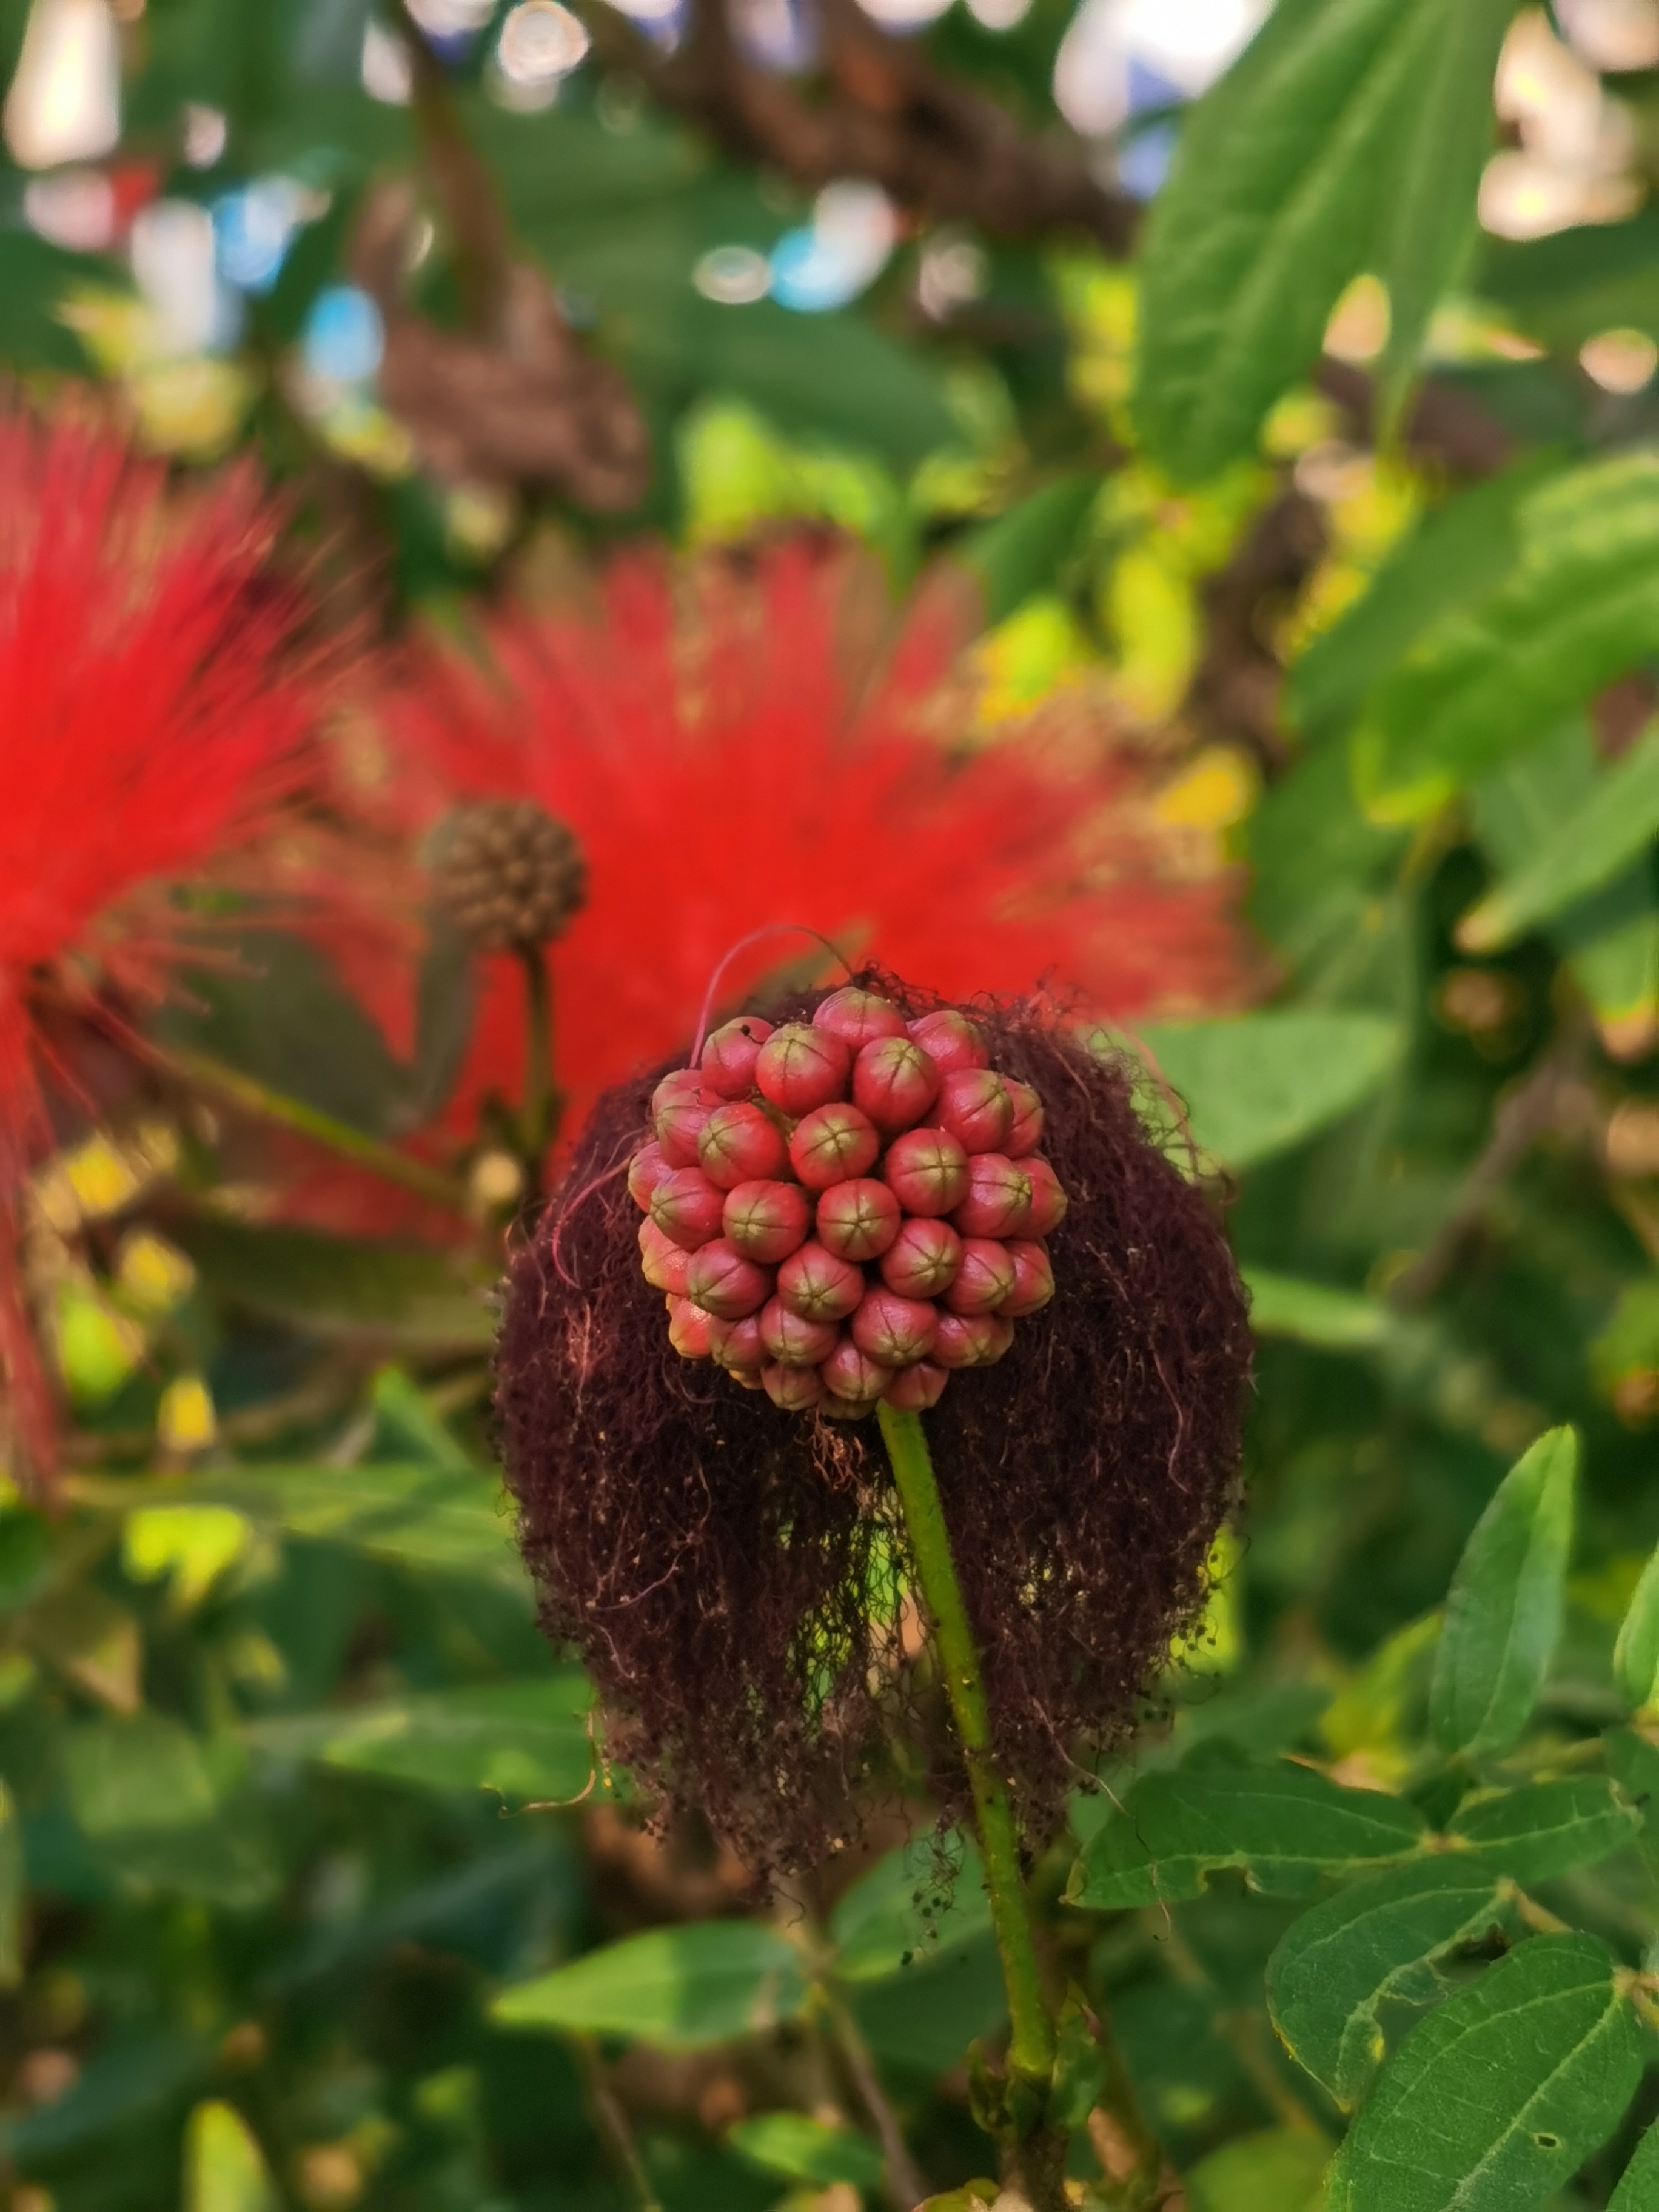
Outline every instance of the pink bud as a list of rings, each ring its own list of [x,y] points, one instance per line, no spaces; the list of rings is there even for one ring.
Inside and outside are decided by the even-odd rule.
[[[720,1105],[709,1115],[697,1141],[698,1159],[707,1176],[723,1190],[730,1190],[746,1181],[781,1177],[788,1170],[787,1147],[781,1131],[761,1109],[746,1102],[729,1102]]]
[[[1054,1294],[1054,1282],[1049,1257],[1045,1246],[1037,1241],[1017,1240],[1004,1247],[1015,1270],[1015,1286],[1012,1294],[1005,1299],[1000,1310],[1007,1319],[1019,1319],[1039,1311],[1051,1301]]]
[[[690,1253],[666,1237],[650,1218],[641,1222],[638,1236],[644,1279],[655,1288],[683,1298],[686,1290]]]
[[[857,1106],[838,1101],[814,1109],[799,1121],[789,1140],[789,1158],[799,1181],[812,1191],[823,1191],[842,1181],[865,1175],[874,1164],[880,1151],[880,1139],[868,1115]]]
[[[885,1180],[906,1212],[919,1217],[940,1217],[951,1212],[963,1200],[968,1190],[968,1156],[959,1141],[942,1129],[932,1127],[911,1131],[896,1139],[887,1152],[883,1170]]]
[[[688,1167],[670,1170],[651,1195],[650,1218],[666,1237],[687,1251],[693,1251],[721,1232],[723,1192],[697,1167]]]
[[[1012,1127],[1013,1115],[1012,1102],[1002,1077],[988,1069],[969,1068],[957,1071],[944,1079],[935,1116],[938,1125],[956,1136],[969,1156],[1000,1151]]]
[[[866,1285],[860,1267],[811,1240],[782,1262],[777,1273],[777,1294],[781,1303],[791,1311],[809,1321],[838,1321],[857,1306]]]
[[[821,1194],[817,1202],[816,1220],[817,1240],[830,1251],[848,1261],[861,1261],[877,1257],[894,1243],[902,1218],[899,1201],[887,1183],[872,1178],[858,1178],[842,1182]]]
[[[939,1297],[954,1280],[962,1259],[963,1241],[951,1224],[939,1218],[912,1218],[904,1221],[896,1239],[879,1261],[881,1275],[888,1288],[906,1297],[928,1299]]]
[[[1049,1162],[1043,1158],[1032,1157],[1019,1163],[1031,1181],[1032,1194],[1027,1228],[1031,1236],[1040,1237],[1052,1234],[1064,1218],[1068,1205],[1067,1196]]]
[[[689,1267],[686,1296],[696,1307],[721,1320],[738,1319],[758,1311],[774,1288],[771,1272],[750,1261],[728,1240],[721,1238],[707,1244],[692,1255]]]
[[[853,1053],[844,1040],[830,1032],[800,1024],[790,1024],[775,1030],[763,1047],[756,1062],[755,1080],[763,1095],[786,1114],[794,1118],[846,1096]]]
[[[672,1170],[663,1157],[659,1146],[653,1140],[642,1145],[630,1161],[628,1176],[628,1186],[630,1195],[641,1212],[648,1211],[651,1194],[659,1182]]]
[[[849,1338],[843,1337],[817,1370],[828,1391],[837,1398],[859,1402],[876,1401],[893,1380],[894,1369],[872,1359]]]
[[[962,1266],[956,1279],[944,1297],[949,1310],[960,1315],[987,1314],[1000,1310],[1017,1286],[1018,1273],[1006,1245],[998,1240],[970,1237],[963,1242]]]
[[[943,1075],[966,1068],[984,1068],[988,1063],[988,1054],[982,1032],[963,1012],[955,1007],[942,1007],[908,1024],[908,1035],[926,1049]]]
[[[697,1076],[692,1071],[676,1071],[662,1079],[653,1092],[651,1109],[653,1130],[663,1158],[671,1169],[697,1164],[697,1139],[712,1111],[720,1103],[714,1094],[703,1089]]]
[[[691,1359],[707,1358],[710,1352],[711,1316],[685,1298],[670,1295],[667,1301],[670,1319],[669,1337],[671,1344],[682,1358]]]
[[[739,1184],[724,1196],[722,1233],[748,1257],[762,1264],[776,1264],[805,1242],[811,1224],[811,1201],[797,1183],[776,1180],[757,1179]]]
[[[1016,1164],[1000,1153],[988,1152],[969,1158],[968,1191],[951,1218],[965,1237],[1003,1237],[1024,1234],[1029,1225],[1034,1187],[1025,1163]]]
[[[699,1060],[703,1086],[728,1100],[744,1098],[754,1085],[756,1063],[762,1046],[773,1033],[773,1025],[757,1017],[747,1016],[730,1021],[713,1031],[705,1041]]]
[[[916,1412],[925,1411],[937,1404],[949,1379],[948,1370],[931,1362],[922,1362],[900,1371],[883,1394],[883,1401],[896,1409]]]
[[[817,1409],[820,1414],[836,1420],[854,1422],[867,1419],[877,1412],[879,1400],[846,1400],[826,1391]]]
[[[733,1372],[744,1371],[757,1374],[766,1363],[767,1356],[762,1340],[757,1316],[750,1315],[736,1320],[712,1319],[709,1332],[710,1354],[719,1364]]]
[[[1030,1085],[1017,1079],[1004,1078],[1012,1108],[1012,1120],[1009,1133],[1002,1148],[1009,1158],[1022,1158],[1035,1151],[1041,1139],[1044,1121],[1044,1109],[1037,1093]]]
[[[785,1366],[816,1368],[833,1352],[838,1340],[838,1331],[834,1322],[810,1320],[794,1313],[775,1296],[763,1308],[757,1318],[757,1329],[766,1360]]]
[[[773,1402],[781,1409],[792,1412],[807,1411],[817,1404],[823,1395],[823,1380],[814,1368],[796,1368],[774,1364],[762,1370],[762,1383]]]
[[[915,1127],[927,1116],[940,1091],[940,1073],[923,1048],[906,1036],[887,1036],[861,1047],[855,1059],[851,1077],[853,1100],[883,1133],[890,1136]]]
[[[833,992],[821,1002],[812,1016],[813,1028],[839,1035],[854,1053],[872,1041],[884,1036],[902,1036],[905,1033],[905,1019],[896,1006],[879,995],[850,985]]]
[[[999,1315],[960,1316],[947,1311],[940,1314],[931,1355],[933,1363],[950,1370],[988,1365],[999,1359],[1012,1340],[1012,1324]]]
[[[935,1307],[926,1302],[908,1298],[884,1287],[869,1290],[849,1321],[849,1332],[854,1344],[872,1358],[894,1370],[912,1364],[927,1357],[939,1320]]]

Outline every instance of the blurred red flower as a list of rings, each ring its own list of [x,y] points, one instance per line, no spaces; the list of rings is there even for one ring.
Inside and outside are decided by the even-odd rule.
[[[38,1455],[48,1435],[46,1395],[19,1308],[15,1268],[15,1194],[31,1159],[50,1138],[46,1095],[77,1090],[59,1042],[65,1020],[122,1032],[121,1009],[155,996],[179,945],[182,921],[167,883],[269,827],[295,777],[312,709],[309,683],[291,654],[301,602],[268,572],[275,523],[252,477],[237,471],[191,493],[170,489],[164,468],[137,459],[107,428],[68,417],[46,425],[15,408],[0,414],[0,1382],[9,1383],[13,1418]]]
[[[554,949],[557,1079],[569,1098],[568,1135],[600,1089],[688,1042],[712,971],[738,939],[769,925],[798,922],[946,996],[1027,992],[1044,981],[1108,1018],[1235,1002],[1247,988],[1248,957],[1230,912],[1234,888],[1222,871],[1195,876],[1152,812],[1153,769],[1118,732],[1103,740],[1099,715],[1061,708],[969,750],[947,741],[968,706],[952,675],[965,629],[942,592],[922,593],[893,637],[883,635],[844,560],[800,543],[769,554],[753,573],[712,565],[678,580],[664,562],[631,556],[611,568],[595,614],[504,610],[486,623],[477,653],[434,639],[416,647],[378,704],[378,746],[347,744],[361,811],[416,841],[456,800],[495,795],[533,798],[575,830],[589,862],[589,902]],[[488,1092],[516,1097],[523,1079],[522,981],[510,957],[488,961],[477,1026],[445,1127],[465,1138]],[[411,977],[363,958],[341,960],[396,1040],[408,1036]],[[722,1001],[784,963],[822,966],[810,944],[772,936],[726,972]]]

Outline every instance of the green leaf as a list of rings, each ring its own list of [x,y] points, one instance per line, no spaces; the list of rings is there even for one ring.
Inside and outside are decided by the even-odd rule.
[[[1560,465],[1549,459],[1528,460],[1455,496],[1422,519],[1387,557],[1363,595],[1328,629],[1318,635],[1291,669],[1285,692],[1286,715],[1310,738],[1334,738],[1352,724],[1369,693],[1425,634],[1456,610],[1481,597],[1504,581],[1519,556],[1522,506],[1538,484]]]
[[[822,2186],[839,2183],[875,2190],[881,2183],[885,2166],[880,2149],[868,2138],[848,2128],[826,2124],[798,2112],[781,2111],[745,2118],[732,2128],[726,2139],[741,2155],[762,2171],[788,2179]]]
[[[1605,1776],[1577,1776],[1535,1783],[1466,1801],[1453,1816],[1447,1831],[1521,1883],[1547,1879],[1603,1858],[1640,1833],[1642,1815]]]
[[[965,1940],[990,1925],[990,1908],[976,1847],[954,1833],[942,1850],[937,1838],[925,1835],[888,1854],[842,1898],[831,1916],[830,1932],[836,1946],[836,1976],[845,1982],[873,1981],[900,1972],[946,1947]]]
[[[1379,1301],[1350,1291],[1248,1267],[1240,1270],[1250,1299],[1250,1325],[1256,1334],[1283,1337],[1338,1352],[1371,1349],[1389,1340],[1398,1329],[1395,1314]]]
[[[965,2059],[975,2039],[999,2036],[1006,2021],[1006,1989],[994,1941],[988,1929],[916,1959],[912,1966],[879,1979],[855,1984],[848,1992],[857,2024],[866,2044],[883,2066],[911,2079],[930,2082]]]
[[[9,2130],[8,2154],[27,2167],[35,2160],[70,2150],[176,2101],[210,2068],[211,2047],[154,2019],[142,2029],[102,2048],[84,2068],[64,2095],[19,2119]]]
[[[1503,1882],[1494,1869],[1454,1856],[1437,1856],[1389,1870],[1318,1903],[1293,1923],[1273,1951],[1266,1971],[1268,2006],[1279,2035],[1297,2062],[1324,2085],[1341,2108],[1351,2111],[1363,2096],[1384,2051],[1378,2015],[1385,2001],[1432,2003],[1444,1993],[1432,1962],[1486,1929],[1498,1915]]]
[[[1659,2123],[1647,2129],[1607,2204],[1607,2212],[1653,2212],[1653,2207],[1659,2203]]]
[[[1618,1633],[1613,1664],[1620,1688],[1632,1709],[1640,1711],[1659,1703],[1659,1550],[1657,1547],[1644,1568]]]
[[[179,1723],[162,1714],[146,1711],[126,1719],[112,1719],[72,1727],[64,1741],[64,1758],[70,1804],[85,1833],[96,1838],[187,1826],[212,1817],[220,1800],[198,1741]]]
[[[807,2000],[808,1983],[801,1953],[781,1936],[756,1921],[722,1920],[652,1929],[586,1954],[547,1974],[503,1990],[490,2007],[492,2018],[503,2026],[617,2034],[669,2050],[691,2050],[767,2030],[800,2014]]]
[[[1498,1757],[1514,1747],[1531,1716],[1559,1634],[1571,1533],[1579,1443],[1574,1430],[1560,1426],[1540,1437],[1504,1478],[1472,1534],[1453,1577],[1431,1689],[1429,1719],[1437,1742],[1447,1752]]]
[[[1050,586],[1100,492],[1099,475],[1091,471],[1066,477],[1037,491],[988,524],[964,535],[952,549],[952,556],[975,574],[982,587],[984,623],[988,629],[1001,622],[1034,592]]]
[[[278,2212],[280,2202],[258,2144],[242,2116],[228,2103],[211,2100],[197,2106],[188,2118],[184,2145],[184,2212]]]
[[[1389,152],[1408,131],[1441,45],[1444,10],[1429,0],[1281,0],[1251,46],[1188,118],[1170,177],[1152,206],[1142,252],[1141,337],[1133,403],[1137,423],[1152,457],[1177,478],[1203,478],[1250,447],[1266,412],[1318,355],[1327,319],[1342,289],[1364,264],[1390,170]]]
[[[1512,870],[1461,922],[1456,936],[1463,950],[1484,953],[1500,949],[1589,893],[1607,884],[1646,849],[1659,828],[1659,729],[1650,728],[1628,753],[1598,776],[1582,804],[1551,822],[1522,866]]]
[[[243,1730],[244,1741],[270,1755],[312,1759],[333,1767],[439,1789],[487,1789],[513,1801],[568,1801],[592,1790],[604,1794],[595,1778],[599,1749],[591,1738],[588,1717],[594,1700],[592,1686],[578,1669],[569,1668],[547,1678],[459,1686],[335,1711],[262,1721]]]
[[[1364,1013],[1289,1007],[1203,1024],[1152,1025],[1138,1033],[1164,1079],[1186,1102],[1197,1143],[1240,1169],[1287,1148],[1352,1110],[1388,1079],[1403,1051],[1403,1031],[1391,1019]]]
[[[1067,1890],[1068,1901],[1102,1911],[1198,1896],[1208,1873],[1221,1867],[1243,1868],[1252,1886],[1271,1895],[1304,1895],[1320,1875],[1367,1871],[1410,1855],[1419,1847],[1425,1829],[1422,1816],[1408,1802],[1378,1792],[1342,1788],[1313,1769],[1291,1762],[1249,1766],[1218,1759],[1195,1759],[1181,1771],[1148,1774],[1132,1789],[1122,1809],[1085,1844]]]
[[[1338,2154],[1328,2188],[1328,2212],[1526,2212],[1564,2185],[1619,2124],[1641,2075],[1644,2042],[1605,1946],[1589,1936],[1569,1935],[1529,1940],[1415,2027],[1388,2066]]]
[[[1323,2180],[1331,2156],[1331,2143],[1310,2128],[1285,2127],[1242,2137],[1201,2160],[1187,2175],[1187,2201],[1191,2212],[1318,2212],[1323,2200]]]
[[[1558,725],[1603,687],[1659,650],[1659,454],[1635,451],[1598,459],[1555,476],[1529,492],[1518,507],[1519,545],[1514,567],[1496,587],[1428,629],[1401,666],[1376,690],[1355,734],[1355,768],[1363,797],[1378,820],[1410,821],[1431,813],[1512,753]]]
[[[1462,4],[1431,11],[1438,24],[1419,48],[1423,65],[1407,100],[1382,205],[1377,271],[1389,289],[1390,335],[1376,371],[1379,422],[1391,426],[1417,364],[1434,310],[1457,276],[1477,236],[1476,201],[1480,180],[1494,136],[1492,87],[1500,47],[1515,9],[1515,0],[1462,0]]]
[[[1625,1792],[1640,1811],[1644,1818],[1643,1852],[1654,1873],[1659,1874],[1659,1748],[1632,1730],[1613,1728],[1603,1738],[1609,1769]]]
[[[429,1350],[481,1350],[492,1340],[493,1323],[482,1285],[473,1285],[449,1257],[429,1248],[363,1243],[306,1230],[197,1219],[179,1224],[175,1238],[197,1265],[206,1288],[235,1307],[297,1326],[310,1334]]]
[[[16,1988],[23,1978],[23,1923],[27,1880],[21,1823],[14,1799],[3,1781],[0,1781],[0,1990]]]

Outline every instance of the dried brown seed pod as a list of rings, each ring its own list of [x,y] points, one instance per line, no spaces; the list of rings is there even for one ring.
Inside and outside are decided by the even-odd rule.
[[[497,951],[544,943],[560,936],[585,902],[586,865],[574,834],[532,799],[477,800],[457,808],[446,818],[436,840],[430,870],[434,896],[456,925],[482,950]]]

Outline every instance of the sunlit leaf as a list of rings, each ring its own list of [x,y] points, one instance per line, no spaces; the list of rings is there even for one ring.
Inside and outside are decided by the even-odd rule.
[[[258,2146],[244,2118],[231,2105],[213,2100],[199,2105],[191,2112],[185,2131],[183,2212],[278,2212],[280,2200]]]
[[[1657,1547],[1644,1566],[1620,1629],[1614,1648],[1614,1670],[1620,1689],[1632,1707],[1638,1711],[1659,1703],[1659,1551]]]
[[[1381,1016],[1289,1007],[1204,1024],[1151,1025],[1138,1033],[1162,1075],[1185,1102],[1196,1143],[1239,1169],[1287,1148],[1352,1110],[1385,1081],[1398,1062],[1404,1042],[1399,1025]]]
[[[1242,2137],[1203,2158],[1186,2176],[1188,2202],[1192,2212],[1318,2212],[1323,2200],[1323,2179],[1331,2155],[1331,2143],[1310,2128],[1282,2127]]]
[[[493,2002],[491,2014],[501,2026],[610,2033],[632,2038],[667,2050],[690,2050],[769,2029],[801,2012],[809,1993],[805,1962],[798,1948],[765,1925],[751,1921],[717,1920],[649,1930],[588,1954],[536,1979],[508,1987]]]
[[[801,2113],[781,2111],[758,2115],[736,2124],[726,2138],[746,2160],[763,2172],[791,2180],[823,2185],[841,2183],[874,2189],[880,2185],[884,2171],[883,2155],[872,2141],[847,2127],[829,2125]]]
[[[983,1884],[979,1853],[972,1843],[955,1834],[942,1844],[936,1837],[922,1837],[888,1854],[842,1897],[831,1917],[830,1931],[836,1945],[836,1973],[842,1981],[875,1980],[899,1972],[988,1927],[991,1905]]]
[[[1534,1783],[1465,1801],[1449,1822],[1448,1832],[1522,1884],[1548,1879],[1605,1857],[1640,1832],[1642,1816],[1604,1776],[1576,1776]]]

